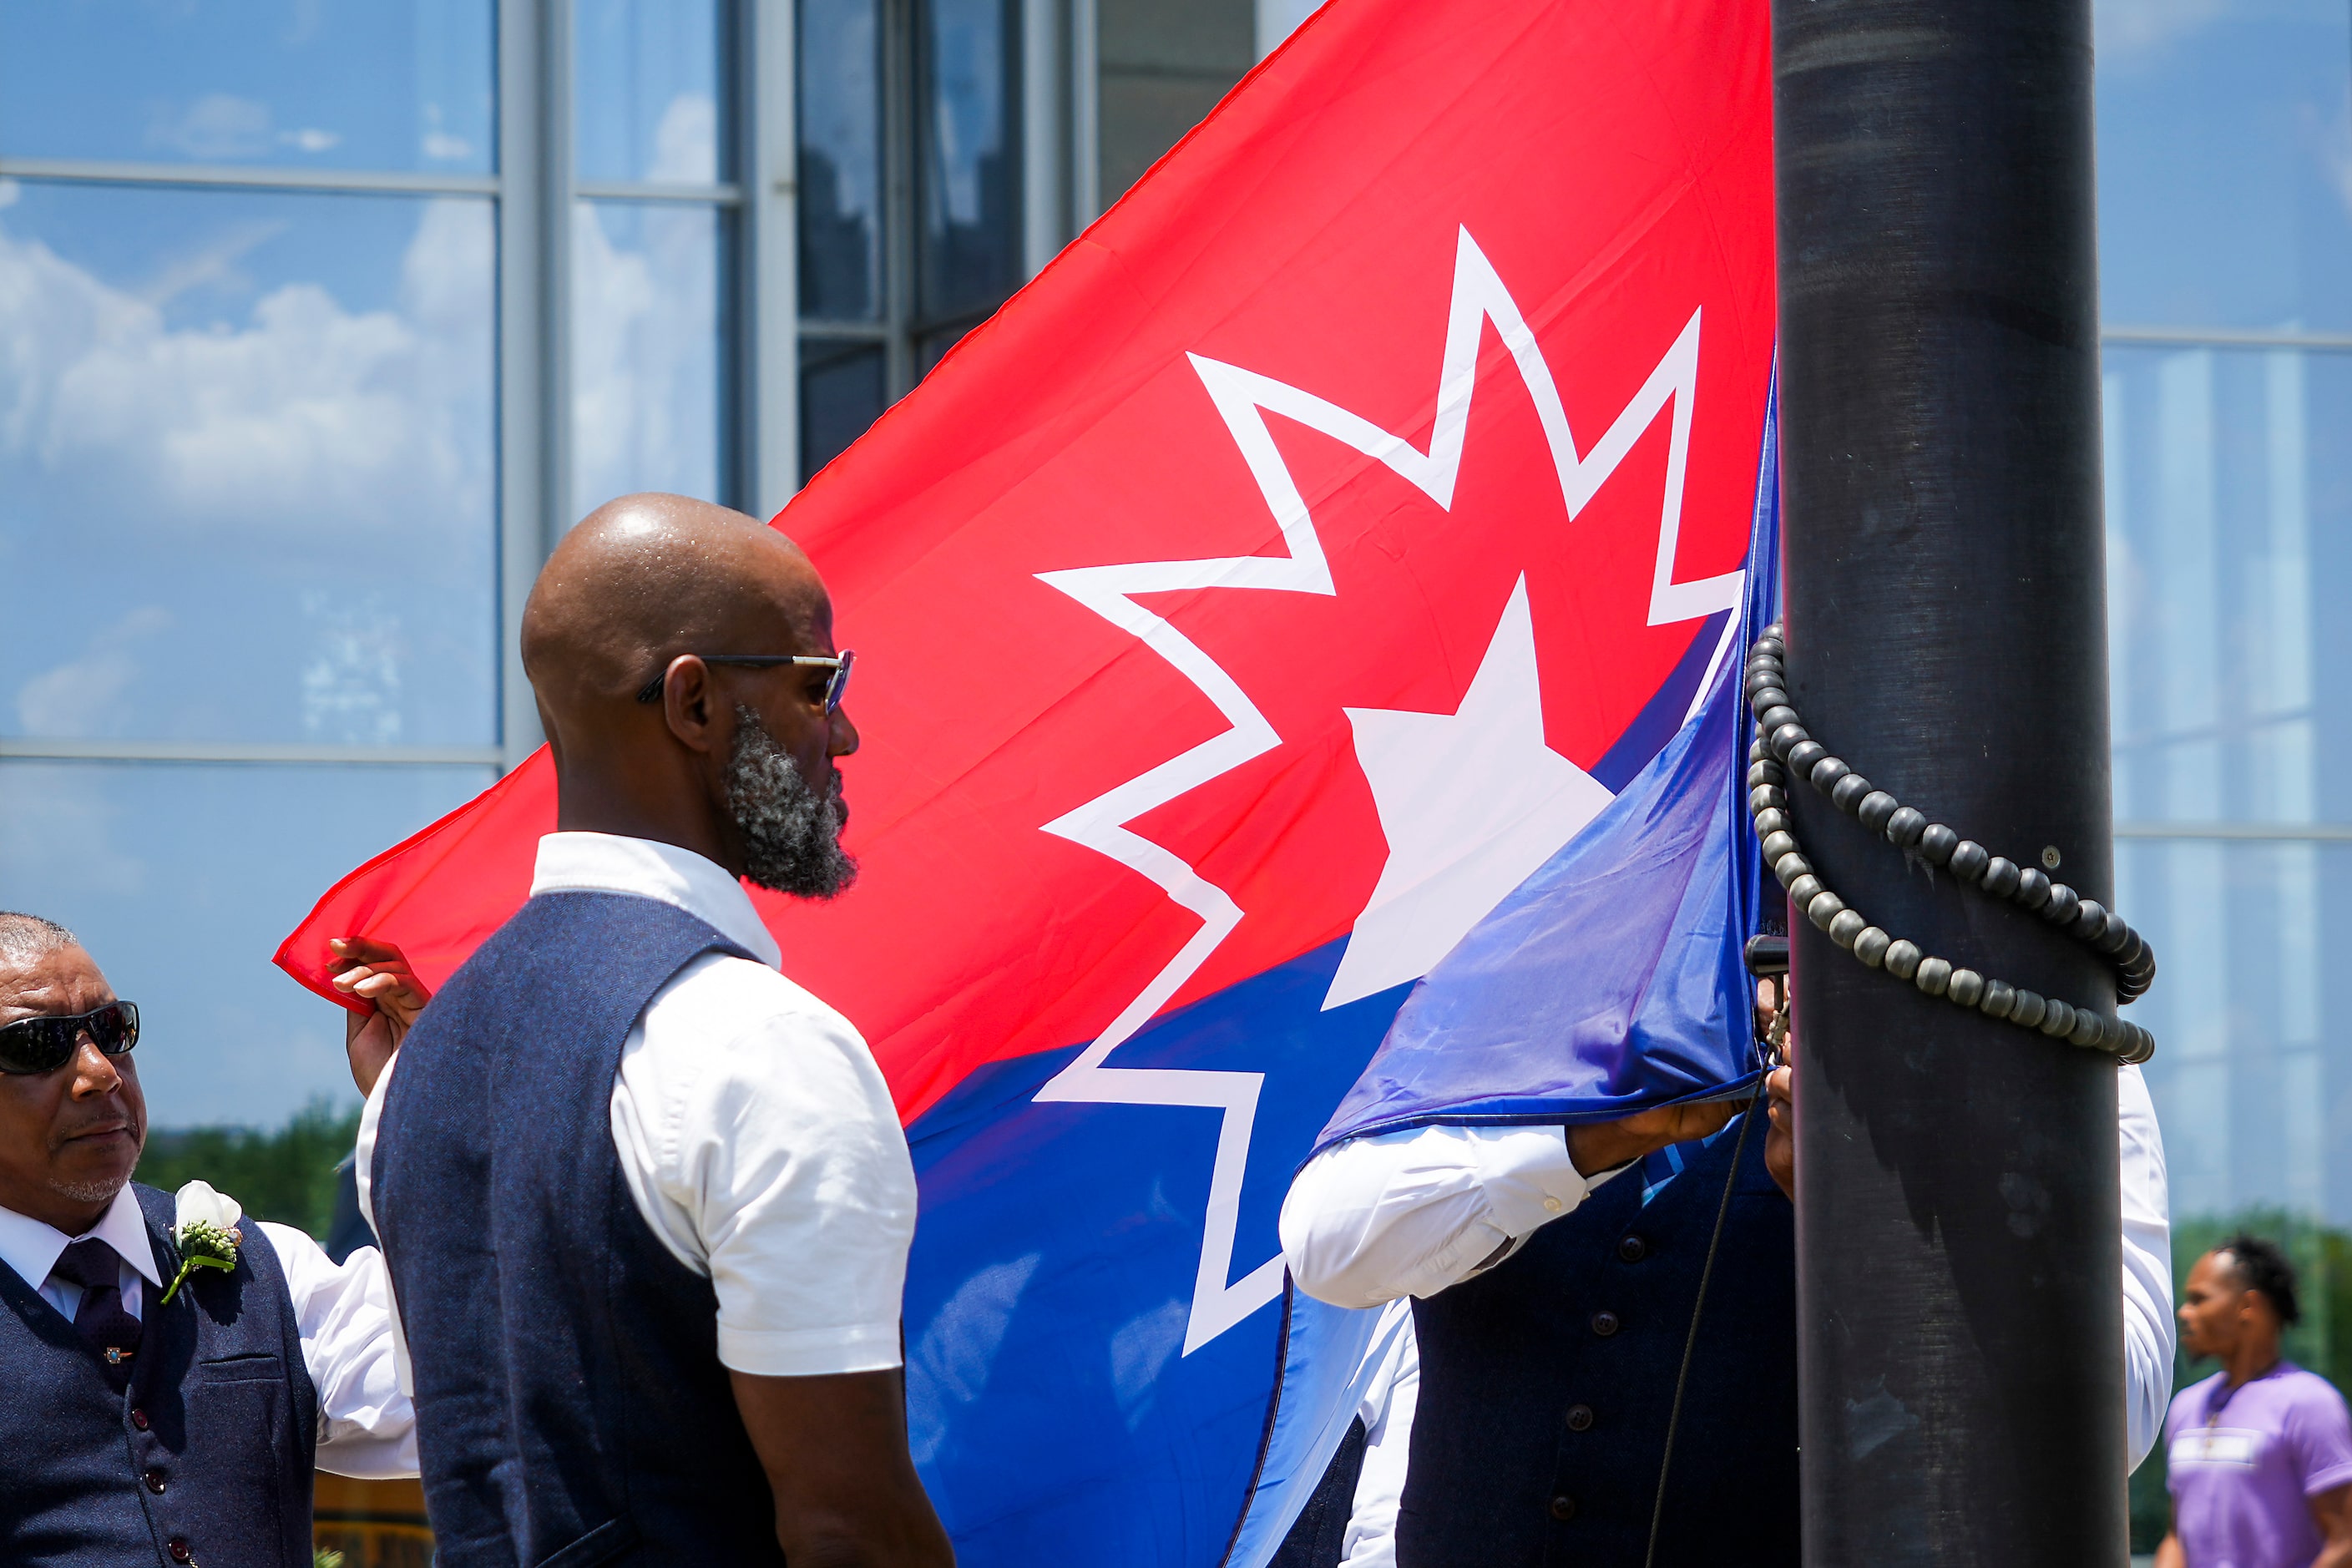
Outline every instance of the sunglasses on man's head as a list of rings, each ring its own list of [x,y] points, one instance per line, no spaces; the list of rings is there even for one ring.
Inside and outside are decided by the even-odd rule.
[[[837,656],[769,656],[698,655],[705,664],[755,668],[797,666],[829,668],[832,672],[825,689],[824,702],[824,711],[831,716],[841,705],[856,656],[853,650],[845,650]],[[637,693],[636,700],[643,703],[658,702],[662,698],[669,668],[667,664]]]
[[[139,1016],[135,1004],[119,999],[93,1011],[75,1016],[36,1016],[0,1026],[0,1073],[17,1075],[47,1075],[72,1060],[84,1035],[109,1058],[124,1054],[135,1047],[139,1035]]]

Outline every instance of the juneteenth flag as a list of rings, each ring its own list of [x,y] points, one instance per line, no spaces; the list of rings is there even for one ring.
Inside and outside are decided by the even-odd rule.
[[[858,648],[861,752],[845,768],[863,879],[837,905],[806,906],[755,892],[793,974],[858,1024],[896,1092],[923,1187],[905,1310],[913,1452],[966,1565],[1262,1563],[1345,1430],[1373,1314],[1328,1310],[1286,1288],[1275,1218],[1293,1171],[1326,1138],[1420,1120],[1592,1118],[1717,1090],[1750,1070],[1736,952],[1757,892],[1732,802],[1742,747],[1734,644],[1770,564],[1768,437],[1774,308],[1767,10],[1755,0],[1624,6],[1587,0],[1336,0],[777,518],[827,578],[843,641]],[[331,889],[278,954],[289,974],[330,997],[327,937],[358,932],[398,943],[435,986],[522,902],[554,793],[546,754]]]

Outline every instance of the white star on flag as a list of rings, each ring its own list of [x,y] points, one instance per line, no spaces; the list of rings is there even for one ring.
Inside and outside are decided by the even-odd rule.
[[[1263,1072],[1105,1065],[1108,1056],[1148,1024],[1203,965],[1244,917],[1239,903],[1186,860],[1129,826],[1137,818],[1279,746],[1283,741],[1231,671],[1135,595],[1213,588],[1332,595],[1339,591],[1308,508],[1265,422],[1268,412],[1319,432],[1389,468],[1449,512],[1465,450],[1483,325],[1492,324],[1541,422],[1570,519],[1574,521],[1660,415],[1670,416],[1669,442],[1648,617],[1652,626],[1696,620],[1738,605],[1744,571],[1682,583],[1673,578],[1699,355],[1698,310],[1601,438],[1580,452],[1551,374],[1531,328],[1466,227],[1457,233],[1456,264],[1427,451],[1301,388],[1197,353],[1187,356],[1258,485],[1287,553],[1120,563],[1040,573],[1039,578],[1141,641],[1215,704],[1230,727],[1045,824],[1041,830],[1087,847],[1150,879],[1202,923],[1089,1045],[1036,1093],[1036,1101],[1210,1108],[1223,1112],[1203,1225],[1203,1240],[1182,1350],[1188,1356],[1281,1295],[1284,1264],[1277,1254],[1234,1281],[1231,1269]],[[1564,806],[1481,805],[1508,846],[1457,838],[1472,868],[1444,876],[1442,842],[1417,846],[1431,887],[1444,887],[1455,920],[1482,895],[1455,887],[1491,888],[1497,902],[1517,880],[1498,885],[1507,867],[1564,821]],[[1499,632],[1486,663],[1506,649],[1498,685],[1525,691],[1525,712],[1536,713],[1534,649],[1522,584],[1517,648]],[[1360,995],[1418,976],[1489,908],[1480,906],[1425,962],[1403,954],[1401,942],[1376,962],[1368,944],[1362,973],[1389,975]],[[1554,786],[1572,765],[1543,747],[1539,717],[1525,719],[1526,745],[1544,753],[1532,777]],[[1406,871],[1397,871],[1396,921],[1425,918]],[[1414,834],[1379,795],[1375,797],[1391,848]],[[1703,692],[1728,649],[1736,621],[1727,619],[1699,685]],[[1460,724],[1457,715],[1378,715]],[[1510,767],[1526,772],[1528,752],[1506,752]],[[1593,794],[1595,813],[1608,794],[1578,772]],[[1486,710],[1465,698],[1473,729]]]
[[[1515,586],[1475,676],[1453,715],[1349,707],[1358,759],[1371,790],[1390,853],[1370,899],[1357,922],[1323,1005],[1327,1010],[1421,977],[1523,881],[1568,842],[1613,798],[1605,786],[1545,743],[1535,639],[1524,574]]]

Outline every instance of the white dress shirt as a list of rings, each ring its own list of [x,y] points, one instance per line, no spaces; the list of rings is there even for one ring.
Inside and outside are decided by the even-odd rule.
[[[531,893],[590,889],[659,900],[702,920],[757,959],[705,953],[657,990],[625,1041],[611,1099],[611,1129],[623,1175],[639,1215],[681,1264],[714,1280],[719,1361],[731,1369],[758,1375],[798,1376],[886,1370],[899,1365],[901,1298],[918,1200],[910,1155],[887,1086],[860,1035],[844,1016],[781,973],[782,952],[739,881],[709,859],[669,844],[596,833],[556,833],[541,838]],[[375,1084],[362,1118],[356,1162],[362,1213],[374,1219],[370,1179],[376,1131],[397,1057]]]
[[[306,1368],[319,1396],[318,1468],[359,1479],[394,1479],[418,1474],[413,1408],[395,1381],[388,1282],[381,1254],[373,1247],[359,1248],[339,1267],[307,1233],[278,1223],[257,1222],[278,1255],[289,1290]],[[77,1238],[26,1215],[0,1207],[0,1259],[69,1321],[79,1308],[82,1287],[53,1275],[55,1264],[68,1244],[86,1237],[102,1240],[117,1254],[123,1310],[142,1320],[145,1290],[164,1289],[136,1197],[127,1184],[86,1237]]]
[[[1395,1531],[1410,1449],[1410,1436],[1417,1402],[1421,1365],[1409,1299],[1400,1298],[1385,1306],[1368,1358],[1378,1365],[1355,1414],[1366,1426],[1367,1440],[1338,1568],[1396,1568]]]
[[[1560,1128],[1438,1127],[1412,1129],[1349,1141],[1313,1157],[1293,1181],[1278,1223],[1285,1258],[1297,1288],[1338,1306],[1369,1309],[1404,1296],[1430,1296],[1505,1258],[1540,1226],[1574,1209],[1588,1191],[1614,1172],[1589,1180],[1575,1172]],[[2135,1468],[2155,1444],[2168,1404],[2174,1350],[2167,1179],[2159,1127],[2140,1068],[2127,1064],[2118,1073],[2118,1131],[2121,1153],[2123,1286],[2128,1460]]]

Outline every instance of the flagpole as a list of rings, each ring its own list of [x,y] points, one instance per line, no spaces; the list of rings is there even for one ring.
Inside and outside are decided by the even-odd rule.
[[[2101,500],[2089,0],[1773,0],[1789,695],[1813,737],[1875,784],[1988,849],[2113,904]],[[2126,1554],[2116,1079],[2114,1059],[1951,1004],[1860,962],[1801,916],[1791,919],[1799,1037],[1798,1225],[1805,1562],[1813,1568],[1932,1564],[2121,1566]],[[1797,835],[1826,885],[1886,931],[1986,974],[2113,1016],[2115,972],[2061,930],[1895,847],[1810,787],[1790,787]]]

